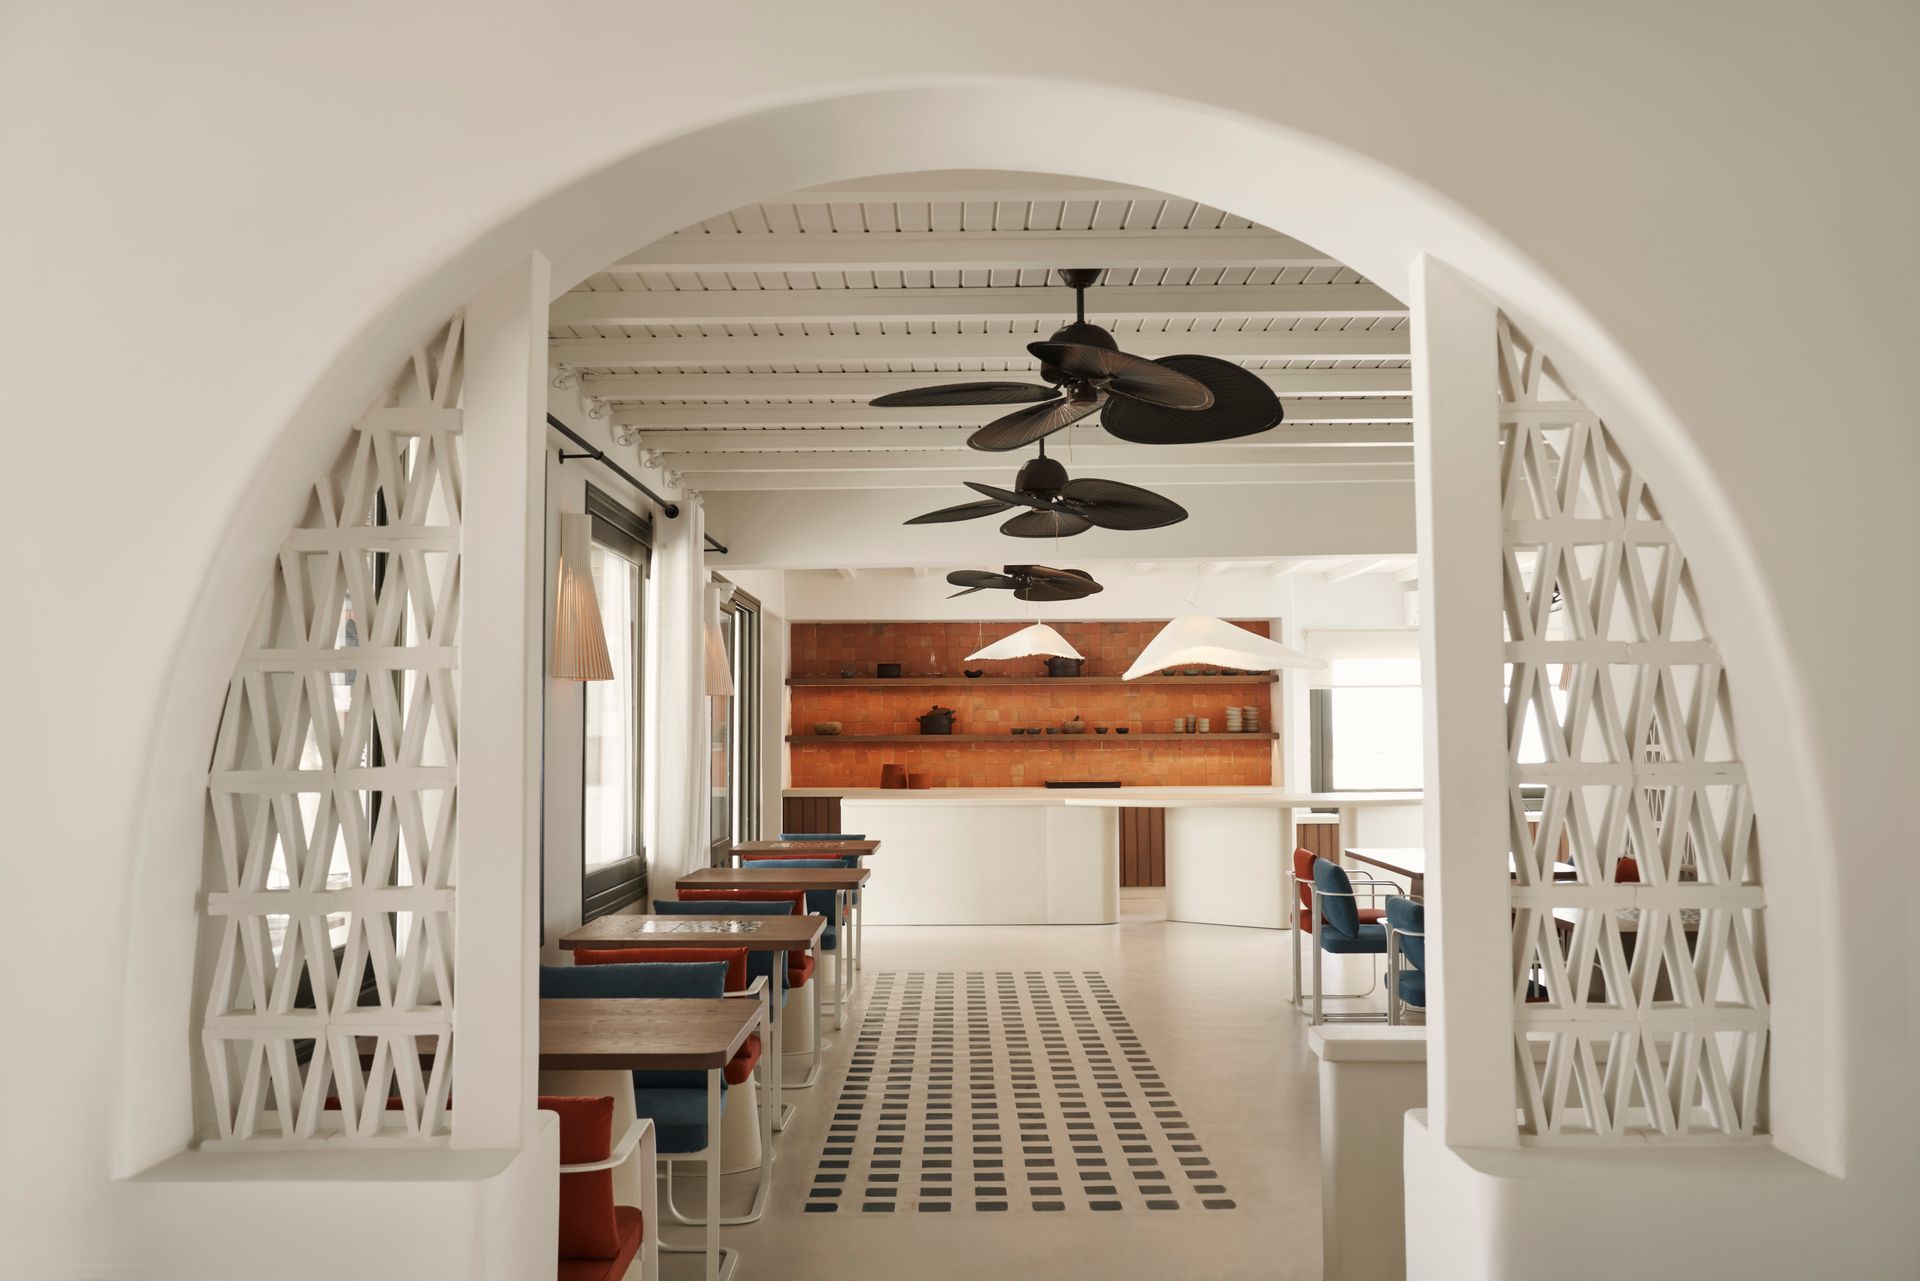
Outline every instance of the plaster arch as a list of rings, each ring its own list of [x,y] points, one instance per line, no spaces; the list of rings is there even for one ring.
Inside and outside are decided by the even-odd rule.
[[[1084,176],[1160,189],[1238,213],[1316,245],[1403,297],[1413,262],[1423,253],[1446,261],[1478,284],[1546,349],[1648,475],[1698,574],[1702,604],[1722,639],[1768,850],[1797,853],[1767,861],[1769,893],[1796,911],[1771,914],[1767,943],[1773,962],[1772,1128],[1780,1148],[1834,1174],[1843,1171],[1849,1116],[1849,1017],[1840,982],[1839,871],[1809,733],[1808,694],[1779,626],[1779,585],[1768,582],[1707,458],[1634,362],[1585,308],[1485,222],[1404,174],[1320,138],[1193,101],[1058,79],[938,78],[756,107],[696,130],[636,147],[616,162],[545,191],[438,262],[423,262],[418,280],[374,315],[342,319],[326,373],[292,404],[262,408],[284,423],[234,510],[173,652],[172,677],[148,735],[150,764],[139,807],[121,1002],[116,1168],[129,1173],[178,1148],[191,1131],[185,1026],[191,1022],[192,903],[200,887],[201,773],[236,644],[263,574],[300,496],[338,442],[340,428],[432,328],[500,272],[531,251],[547,254],[560,290],[630,250],[713,213],[822,182],[926,169],[1061,170],[1062,155],[1030,126],[1045,117],[1101,121],[1077,135],[1071,168]],[[1134,148],[1134,136],[1179,140],[1179,146]]]

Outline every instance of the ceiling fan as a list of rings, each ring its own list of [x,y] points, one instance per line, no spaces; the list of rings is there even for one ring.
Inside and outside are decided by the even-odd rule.
[[[1064,570],[1036,565],[1007,565],[1004,573],[997,574],[990,571],[958,570],[947,574],[947,583],[964,589],[948,598],[953,598],[984,590],[1011,590],[1017,600],[1037,602],[1053,602],[1075,600],[1100,592],[1104,589],[1083,570]]]
[[[1028,344],[1028,351],[1041,362],[1040,377],[1051,386],[1014,382],[983,382],[940,385],[883,395],[869,402],[876,407],[1023,404],[1028,405],[979,428],[967,441],[971,447],[995,452],[1020,448],[1098,411],[1109,434],[1137,444],[1183,444],[1225,440],[1256,434],[1277,425],[1284,415],[1279,400],[1261,378],[1231,362],[1202,355],[1175,355],[1153,361],[1121,352],[1111,333],[1085,320],[1085,291],[1099,279],[1103,268],[1059,269],[1060,277],[1076,291],[1076,321],[1056,331],[1048,341]]]
[[[1001,533],[1019,537],[1054,537],[1075,535],[1093,527],[1121,530],[1144,530],[1175,524],[1188,518],[1186,509],[1157,493],[1121,482],[1094,478],[1069,479],[1063,465],[1047,456],[1043,439],[1039,455],[1020,467],[1012,490],[966,481],[968,487],[987,496],[986,500],[961,504],[921,515],[904,522],[909,525],[956,522],[1026,508],[1000,525]]]

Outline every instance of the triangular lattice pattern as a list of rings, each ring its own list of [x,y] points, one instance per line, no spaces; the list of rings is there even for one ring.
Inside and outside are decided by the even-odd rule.
[[[1752,1135],[1759,1129],[1768,1022],[1759,863],[1749,786],[1735,749],[1725,672],[1700,612],[1686,563],[1645,483],[1597,416],[1562,385],[1550,362],[1502,318],[1498,335],[1505,535],[1504,595],[1511,847],[1514,858],[1513,993],[1517,1014],[1516,1066],[1522,1131],[1537,1141]]]
[[[388,393],[357,422],[336,465],[316,483],[302,519],[283,543],[230,684],[211,763],[209,799],[219,872],[205,906],[217,950],[203,1012],[202,1047],[219,1143],[367,1143],[440,1141],[449,1131],[457,801],[459,569],[461,497],[461,320],[457,317]]]

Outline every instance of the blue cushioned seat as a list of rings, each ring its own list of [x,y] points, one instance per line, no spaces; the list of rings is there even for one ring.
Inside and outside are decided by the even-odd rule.
[[[1400,999],[1404,1004],[1421,1009],[1425,1009],[1425,974],[1418,970],[1409,970],[1401,972],[1398,982]]]
[[[677,915],[731,917],[759,915],[792,915],[791,902],[771,902],[729,899],[688,901],[660,900],[654,903],[653,912],[658,915]],[[784,962],[786,953],[750,950],[748,954],[748,978],[767,977],[769,989],[773,987],[773,966],[777,957]],[[782,983],[780,1005],[784,1004],[790,990]],[[775,1005],[773,1012],[777,1015],[779,1006]]]
[[[723,999],[727,963],[720,961],[709,963],[612,964],[579,966],[540,966],[538,991],[541,998],[659,999],[664,998]],[[658,1138],[660,1152],[697,1152],[707,1147],[706,1100],[707,1074],[700,1069],[633,1073],[637,1115],[654,1118],[661,1129]],[[669,1146],[669,1125],[676,1141],[686,1146]],[[724,1110],[726,1085],[722,1080],[722,1106]]]
[[[1323,929],[1320,933],[1322,947],[1326,952],[1341,954],[1384,953],[1386,946],[1385,926],[1377,923],[1357,925],[1355,935],[1346,935],[1332,929]]]
[[[863,834],[841,833],[783,833],[778,838],[783,841],[862,841],[868,838]]]
[[[1386,921],[1395,931],[1403,935],[1398,945],[1405,960],[1417,970],[1424,970],[1425,943],[1424,906],[1422,902],[1407,897],[1391,896],[1386,900]]]

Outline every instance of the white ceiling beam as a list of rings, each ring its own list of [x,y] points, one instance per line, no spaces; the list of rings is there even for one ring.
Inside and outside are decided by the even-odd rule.
[[[640,290],[567,293],[550,304],[550,323],[557,326],[606,325],[626,326],[799,321],[844,322],[1035,321],[1063,324],[1072,314],[1072,299],[1061,289],[1007,288],[743,290]],[[1122,317],[1188,318],[1217,317],[1274,319],[1403,317],[1407,307],[1374,285],[1351,284],[1187,287],[1095,287],[1087,295],[1089,319],[1106,324]]]
[[[1124,443],[1105,436],[1101,445],[1082,439],[1070,450],[1055,449],[1054,454],[1075,475],[1101,475],[1132,471],[1151,471],[1171,477],[1252,467],[1336,466],[1357,469],[1412,465],[1412,449],[1406,444],[1363,447],[1295,442],[1283,436],[1266,443],[1228,442],[1183,451]],[[791,474],[809,472],[840,474],[851,472],[928,473],[940,484],[979,478],[1001,485],[1030,456],[1023,451],[1000,454],[961,448],[948,450],[906,449],[766,451],[658,451],[654,461],[682,471]]]
[[[858,373],[761,374],[721,374],[589,375],[583,379],[585,392],[605,400],[694,400],[855,398],[864,400],[945,381],[1020,380],[1020,374],[880,374]],[[1411,372],[1405,369],[1275,369],[1253,371],[1278,393],[1317,396],[1411,395]],[[1036,374],[1024,380],[1039,382]]]
[[[971,500],[976,496],[960,486],[966,479],[1004,486],[1012,479],[1009,470],[980,469],[972,472],[775,470],[751,471],[703,470],[703,459],[688,459],[682,476],[687,487],[700,492],[757,492],[863,490],[925,490],[927,510]],[[1100,473],[1119,472],[1109,478],[1124,479],[1163,491],[1180,487],[1352,483],[1412,485],[1412,463],[1375,466],[1270,463],[1235,468],[1201,467],[1161,469],[1138,474],[1102,467]]]
[[[912,453],[946,451],[994,458],[994,453],[972,450],[966,442],[977,428],[944,426],[875,426],[798,430],[742,429],[643,430],[640,446],[665,455],[709,454],[790,455],[884,451]],[[1350,427],[1288,425],[1232,442],[1236,446],[1267,452],[1299,446],[1329,446],[1345,450],[1345,461],[1359,461],[1380,446],[1407,447],[1413,434],[1409,426],[1364,424]],[[1078,431],[1070,448],[1055,440],[1055,454],[1069,459],[1086,450],[1088,459],[1109,457],[1106,450],[1124,443],[1089,427]],[[1182,455],[1161,448],[1161,464],[1198,461],[1197,454]],[[1027,457],[1023,450],[997,454],[1013,466]],[[1220,445],[1196,446],[1213,452]]]
[[[1386,558],[1359,558],[1351,559],[1327,572],[1325,576],[1328,582],[1341,582],[1393,566],[1402,558],[1396,557]]]
[[[1023,366],[1035,364],[1025,349],[1026,335],[930,333],[902,334],[811,334],[735,335],[626,339],[555,339],[549,342],[550,359],[579,368],[624,367],[747,367],[810,364],[884,364],[898,362],[1018,361]],[[1295,329],[1140,332],[1117,334],[1123,350],[1149,359],[1196,352],[1230,360],[1275,359],[1353,360],[1410,358],[1410,331],[1402,328]]]
[[[883,271],[1043,270],[1084,265],[1117,269],[1168,268],[1180,270],[1322,268],[1340,267],[1339,261],[1292,237],[1264,230],[1187,230],[1111,231],[992,230],[961,233],[889,232],[858,234],[808,233],[677,234],[617,261],[607,270],[619,272],[752,273]],[[1060,295],[1071,301],[1063,284]]]
[[[911,567],[913,576],[916,580],[925,580],[929,575],[928,567],[919,565]]]
[[[1286,577],[1304,571],[1311,562],[1301,558],[1290,558],[1277,561],[1270,570],[1271,575],[1276,578]]]
[[[1420,575],[1417,563],[1397,571],[1395,576],[1397,581],[1404,583],[1413,583],[1418,582]]]
[[[839,567],[835,572],[843,579],[849,581],[854,580],[857,576],[858,571],[853,568]]]
[[[836,428],[863,431],[887,428],[948,429],[965,433],[1011,411],[1009,406],[901,407],[877,409],[859,402],[827,403],[756,405],[649,405],[616,409],[611,417],[617,425],[637,427],[660,437],[648,443],[653,448],[673,448],[663,442],[674,429],[764,429],[801,434],[793,429]],[[1412,403],[1410,397],[1307,400],[1282,398],[1286,424],[1403,424],[1412,422]],[[760,447],[787,447],[767,439]]]

